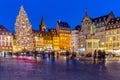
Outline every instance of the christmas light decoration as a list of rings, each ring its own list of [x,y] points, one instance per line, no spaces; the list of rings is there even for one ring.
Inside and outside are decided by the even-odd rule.
[[[16,33],[15,37],[16,37],[17,46],[21,48],[22,51],[32,51],[33,49],[33,42],[32,29],[29,21],[26,13],[22,5],[19,12],[19,13],[16,20],[15,27]]]

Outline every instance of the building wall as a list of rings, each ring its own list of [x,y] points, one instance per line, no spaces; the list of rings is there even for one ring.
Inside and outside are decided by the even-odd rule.
[[[56,29],[54,28],[50,28],[52,29],[49,29],[50,34],[51,32],[52,41],[53,43],[52,44],[53,50],[58,51],[60,50],[59,40],[59,36]]]
[[[57,33],[59,36],[59,44],[60,50],[65,50],[63,51],[70,50],[70,37],[71,39],[70,26],[65,22],[57,21],[56,27]]]
[[[60,34],[59,33],[60,37],[59,35],[60,41],[60,49],[63,50],[70,50],[70,30],[59,30]]]
[[[82,27],[80,32],[79,33],[79,46],[80,52],[84,53],[86,48],[86,39],[90,39],[90,27],[92,23],[91,19],[87,16],[85,16],[82,22]]]
[[[80,38],[79,36],[79,46],[80,50],[84,52],[86,49],[86,40],[91,38],[90,31],[91,24],[93,24],[94,23],[96,27],[95,38],[100,40],[99,43],[99,48],[105,49],[105,29],[109,21],[113,18],[114,18],[114,15],[111,11],[110,13],[104,16],[96,17],[98,18],[92,18],[94,19],[91,18],[87,15],[85,16],[82,22],[82,26],[81,30],[79,34]]]
[[[59,45],[60,47],[59,42],[59,37],[58,36],[54,36],[53,39],[53,48],[55,51],[59,51],[60,49],[60,48]]]
[[[13,36],[8,34],[9,35],[0,35],[0,52],[12,52],[13,40]],[[4,31],[4,33],[5,33],[5,32]],[[7,32],[6,31],[6,33],[7,33]]]
[[[106,35],[106,39],[105,37],[106,41],[105,39],[106,43],[105,41],[106,46],[106,50],[119,50],[120,48],[120,23],[113,23],[115,24],[110,24],[106,27],[108,27],[108,29],[106,29],[105,33]]]
[[[42,51],[44,48],[44,42],[43,37],[39,36],[35,36],[34,39],[34,50],[38,51]]]
[[[3,52],[1,53],[8,52],[12,52],[13,46],[13,36],[11,32],[6,29],[3,25],[0,25],[0,53]]]
[[[44,45],[44,50],[47,50],[45,51],[49,50],[53,50],[53,41],[51,36],[49,34],[48,36],[44,36],[44,43],[43,41]]]
[[[79,31],[77,30],[72,30],[71,33],[71,52],[78,52],[79,44]]]
[[[95,37],[100,40],[100,42],[99,47],[102,48],[105,46],[105,25],[104,27],[100,27],[96,28],[96,30]]]

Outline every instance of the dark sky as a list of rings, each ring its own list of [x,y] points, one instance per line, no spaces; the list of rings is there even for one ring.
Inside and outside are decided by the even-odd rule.
[[[14,25],[16,21],[16,18],[17,16],[21,5],[23,5],[26,11],[30,21],[33,29],[38,29],[41,21],[41,17],[44,16],[45,22],[47,26],[47,29],[53,27],[55,27],[57,19],[63,21],[68,22],[72,29],[77,25],[81,25],[81,22],[84,16],[84,14],[87,7],[89,14],[89,16],[93,18],[108,14],[111,11],[113,11],[116,17],[120,16],[120,0],[0,0],[0,24],[4,25],[7,28],[12,32],[15,32],[15,27]]]

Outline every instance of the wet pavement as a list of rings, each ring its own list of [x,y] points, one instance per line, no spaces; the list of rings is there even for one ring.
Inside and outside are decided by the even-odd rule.
[[[66,58],[61,57],[58,59],[53,59],[43,58],[45,59],[38,57],[36,60],[32,57],[11,57],[3,58],[5,57],[0,57],[0,80],[120,80],[120,75],[119,77],[120,71],[120,62],[118,61],[106,61],[106,63],[99,62],[94,64],[93,62],[87,61],[82,61],[70,60],[66,60]]]

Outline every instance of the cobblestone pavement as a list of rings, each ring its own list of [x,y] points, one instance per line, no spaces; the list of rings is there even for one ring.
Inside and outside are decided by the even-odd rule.
[[[95,64],[89,61],[82,61],[70,60],[66,60],[65,58],[61,57],[58,59],[53,59],[43,58],[45,59],[39,58],[35,59],[31,57],[11,57],[3,58],[5,57],[0,57],[0,80],[120,80],[120,75],[119,77],[120,71],[120,62],[118,61],[107,61],[105,64],[101,62],[95,63]]]

